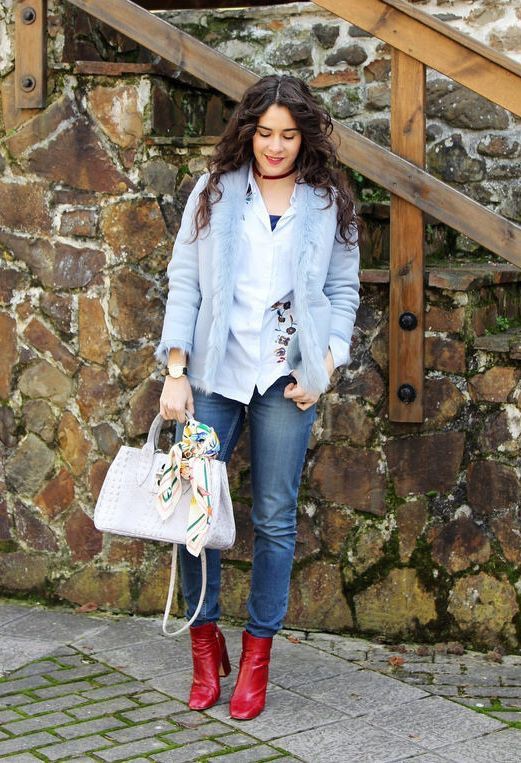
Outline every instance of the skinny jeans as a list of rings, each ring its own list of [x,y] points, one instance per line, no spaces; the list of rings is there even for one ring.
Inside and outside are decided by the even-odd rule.
[[[309,436],[316,413],[316,404],[303,411],[283,395],[286,385],[296,380],[291,376],[282,376],[262,395],[255,389],[248,405],[215,393],[207,394],[194,389],[195,418],[214,428],[221,442],[220,459],[229,462],[248,414],[253,505],[251,513],[254,535],[250,591],[247,604],[249,618],[245,629],[255,637],[271,637],[281,628],[287,610],[291,571],[295,547],[297,498]],[[207,549],[207,589],[202,609],[194,625],[199,625],[220,619],[219,601],[221,570],[220,550]],[[179,547],[183,596],[187,606],[187,616],[191,617],[196,608],[201,588],[201,560],[187,552],[184,546]],[[178,425],[176,435],[179,440],[183,425]]]

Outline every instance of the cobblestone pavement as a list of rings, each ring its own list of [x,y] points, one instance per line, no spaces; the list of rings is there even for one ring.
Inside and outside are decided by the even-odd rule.
[[[192,676],[188,637],[170,641],[161,635],[158,619],[81,614],[6,600],[0,602],[0,739],[0,761],[130,761],[248,763],[273,760],[351,763],[386,763],[408,761],[422,763],[518,763],[521,759],[521,656],[463,652],[459,645],[416,646],[406,645],[391,647],[360,639],[322,634],[284,633],[275,638],[267,708],[256,720],[239,722],[228,717],[228,702],[240,652],[240,628],[224,627],[234,671],[224,682],[220,703],[205,713],[189,711],[185,702]]]

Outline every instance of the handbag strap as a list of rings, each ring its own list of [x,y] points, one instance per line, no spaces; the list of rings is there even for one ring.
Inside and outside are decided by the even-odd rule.
[[[177,544],[173,543],[169,589],[166,606],[163,618],[162,629],[164,635],[170,637],[175,637],[186,631],[198,617],[203,604],[206,591],[207,579],[207,569],[205,549],[202,548],[200,554],[202,579],[201,584],[201,591],[198,603],[195,611],[190,620],[179,629],[175,631],[171,632],[167,630],[167,624],[171,609],[175,585],[177,561]]]

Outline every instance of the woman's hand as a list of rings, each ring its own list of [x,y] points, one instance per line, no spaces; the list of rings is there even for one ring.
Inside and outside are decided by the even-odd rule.
[[[321,395],[313,395],[305,391],[300,385],[297,379],[297,383],[291,383],[286,386],[284,390],[284,397],[293,400],[299,409],[305,411],[317,402],[320,396]],[[332,354],[329,349],[327,355],[324,361],[329,378],[331,377],[335,368]]]
[[[188,410],[191,415],[194,416],[194,404],[191,387],[185,374],[178,379],[168,376],[165,379],[164,385],[160,399],[160,414],[166,420],[170,420],[174,419],[181,423],[185,422],[185,411]]]

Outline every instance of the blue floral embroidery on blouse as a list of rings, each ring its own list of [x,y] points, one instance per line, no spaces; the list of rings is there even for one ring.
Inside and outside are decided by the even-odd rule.
[[[296,331],[296,324],[291,313],[291,300],[283,302],[276,302],[271,306],[271,310],[277,312],[277,327],[275,330],[279,335],[275,341],[275,345],[274,352],[277,358],[277,363],[283,363],[286,359],[287,347],[292,336]]]

